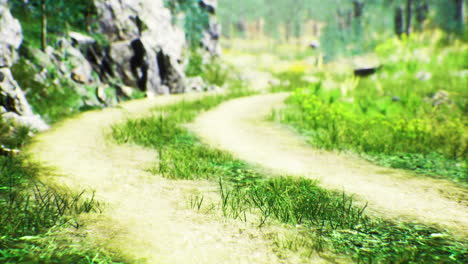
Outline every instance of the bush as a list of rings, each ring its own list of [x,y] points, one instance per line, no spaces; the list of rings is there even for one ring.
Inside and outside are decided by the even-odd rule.
[[[347,75],[339,75],[329,72],[321,75],[334,80],[337,86],[333,90],[324,89],[321,82],[312,85],[301,83],[300,78],[290,73],[279,76],[291,79],[291,83],[298,88],[286,102],[288,107],[274,115],[283,122],[289,124],[308,135],[312,144],[325,149],[352,150],[363,154],[370,159],[387,166],[409,169],[431,175],[443,176],[459,181],[468,181],[467,165],[468,145],[466,134],[468,95],[465,78],[460,74],[466,67],[466,49],[460,44],[454,43],[449,47],[442,46],[441,41],[446,37],[439,31],[435,31],[429,39],[424,35],[415,35],[411,38],[393,39],[379,45],[376,50],[385,66],[372,78],[357,78]]]

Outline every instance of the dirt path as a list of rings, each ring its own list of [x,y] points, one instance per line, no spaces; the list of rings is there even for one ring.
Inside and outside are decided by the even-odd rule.
[[[42,162],[56,168],[61,176],[45,178],[47,182],[64,186],[76,191],[88,188],[95,190],[98,199],[107,203],[107,208],[102,215],[94,216],[85,221],[84,229],[90,239],[139,263],[188,263],[192,264],[199,263],[289,263],[284,260],[279,260],[271,250],[269,243],[258,229],[249,227],[244,224],[212,214],[198,213],[188,207],[189,194],[200,191],[207,193],[214,192],[218,188],[209,182],[171,181],[152,175],[144,171],[157,159],[154,152],[135,146],[117,146],[106,139],[110,125],[127,117],[148,113],[150,108],[158,105],[174,103],[184,98],[195,98],[189,95],[185,96],[160,97],[150,100],[136,101],[125,104],[118,108],[89,112],[57,125],[51,131],[37,136],[29,151]]]
[[[264,121],[266,117],[274,107],[279,107],[288,95],[284,93],[263,95],[239,99],[227,102],[216,109],[200,116],[191,127],[197,133],[207,142],[217,147],[228,150],[240,158],[273,171],[319,179],[322,186],[354,194],[362,201],[368,201],[370,212],[391,218],[417,221],[429,224],[436,224],[449,229],[465,237],[468,233],[468,211],[466,205],[467,192],[447,181],[411,176],[401,171],[388,169],[376,166],[359,159],[332,153],[317,151],[306,145],[304,140],[288,129],[275,124]]]

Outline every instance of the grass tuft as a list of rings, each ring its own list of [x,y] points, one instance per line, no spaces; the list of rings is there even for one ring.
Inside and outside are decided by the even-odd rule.
[[[209,147],[203,144],[182,125],[194,119],[196,115],[218,105],[222,102],[246,94],[239,93],[235,94],[209,96],[194,102],[184,102],[166,107],[157,108],[153,116],[126,121],[113,127],[112,135],[120,144],[129,142],[157,149],[160,159],[151,171],[155,174],[161,175],[169,179],[207,179],[219,182],[220,209],[224,216],[239,219],[243,221],[257,221],[259,227],[269,224],[281,223],[298,230],[299,235],[293,239],[282,240],[278,242],[278,247],[296,250],[304,247],[311,252],[322,251],[330,251],[351,256],[357,263],[436,263],[458,263],[467,257],[466,242],[457,241],[451,235],[432,227],[408,223],[397,223],[365,215],[365,207],[356,205],[352,197],[339,193],[328,191],[318,186],[316,181],[306,179],[267,175],[254,169],[244,162],[236,159],[229,154]],[[200,194],[190,198],[189,205],[192,209],[200,211],[204,203],[204,196]]]

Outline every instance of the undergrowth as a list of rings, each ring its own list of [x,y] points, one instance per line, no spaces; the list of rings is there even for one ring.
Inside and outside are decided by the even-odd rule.
[[[272,119],[290,125],[308,137],[311,144],[319,148],[357,152],[366,158],[380,165],[411,170],[423,174],[450,179],[464,184],[468,183],[468,149],[467,124],[468,98],[466,72],[466,46],[456,42],[448,46],[442,44],[443,34],[436,31],[429,41],[426,36],[417,35],[409,39],[391,39],[377,47],[376,52],[383,62],[383,68],[372,77],[360,78],[347,74],[340,74],[329,71],[316,72],[312,74],[316,82],[310,83],[304,82],[305,72],[290,71],[278,75],[283,84],[273,89],[294,91],[292,95],[286,102],[287,107],[272,114]],[[324,86],[331,81],[335,81],[335,87]]]
[[[200,113],[216,106],[226,100],[245,95],[245,93],[232,94],[208,96],[200,100],[192,102],[184,102],[170,106],[156,108],[153,116],[128,120],[112,127],[112,136],[120,143],[134,143],[156,149],[159,154],[159,160],[151,171],[170,179],[207,179],[219,182],[220,203],[219,207],[225,216],[249,221],[255,218],[259,226],[281,222],[300,231],[301,236],[286,243],[291,250],[298,247],[291,245],[296,243],[312,252],[317,251],[329,250],[350,256],[359,263],[458,263],[467,257],[466,242],[455,241],[450,235],[431,227],[408,223],[399,224],[376,218],[370,218],[364,214],[365,206],[358,206],[350,196],[326,190],[320,187],[312,180],[281,176],[271,177],[252,168],[244,162],[236,159],[229,154],[209,147],[198,140],[195,136],[182,125],[191,121]],[[193,209],[201,209],[204,205],[203,195],[191,198],[190,203]],[[313,241],[306,244],[300,241]]]

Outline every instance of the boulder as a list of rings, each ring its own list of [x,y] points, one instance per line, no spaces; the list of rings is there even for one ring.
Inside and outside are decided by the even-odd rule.
[[[208,86],[201,77],[197,76],[199,77],[187,78],[186,83],[187,92],[201,92],[206,90]]]
[[[209,28],[203,33],[203,37],[201,41],[202,46],[207,52],[213,56],[220,56],[222,52],[221,51],[219,40],[221,33],[221,24],[218,23],[216,18],[214,16],[210,18]]]
[[[374,74],[382,68],[382,66],[378,66],[374,67],[365,67],[354,69],[354,75],[358,77],[366,77],[370,76]]]
[[[19,47],[23,40],[21,26],[18,20],[14,19],[10,12],[8,6],[8,0],[0,0],[0,68],[11,67],[13,63],[17,57],[17,53],[15,52]]]
[[[185,35],[183,31],[172,23],[172,16],[169,10],[164,7],[163,0],[95,0],[101,33],[107,36],[110,42],[109,56],[110,72],[117,72],[128,86],[137,87],[144,91],[159,94],[167,92],[164,86],[168,87],[171,93],[179,93],[184,91],[183,81],[185,77],[182,68],[182,52],[185,46]]]
[[[95,39],[89,36],[85,35],[81,33],[75,32],[69,32],[68,35],[70,37],[72,45],[75,47],[78,46],[85,46],[94,44],[96,41]]]
[[[26,99],[25,95],[13,77],[10,68],[17,59],[17,55],[16,51],[22,43],[22,33],[20,23],[12,17],[7,5],[8,1],[4,0],[0,0],[0,85],[0,105],[2,108],[2,117],[5,119],[11,119],[13,122],[30,127],[37,130],[44,130],[48,129],[48,126],[39,116],[34,114]]]
[[[210,14],[215,15],[217,11],[217,0],[200,0],[199,3],[201,8],[203,9]]]
[[[434,107],[437,106],[449,104],[453,103],[452,102],[450,98],[450,94],[447,91],[443,90],[439,90],[431,97],[430,102]]]

